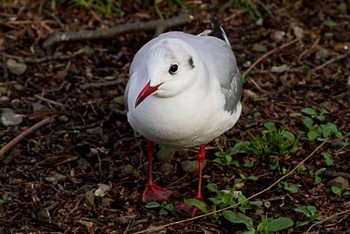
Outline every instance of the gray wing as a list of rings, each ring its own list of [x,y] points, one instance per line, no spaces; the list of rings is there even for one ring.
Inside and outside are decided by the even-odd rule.
[[[204,45],[201,49],[197,50],[201,55],[207,66],[211,77],[216,77],[221,85],[221,89],[225,97],[226,101],[224,106],[225,110],[231,113],[235,111],[237,105],[240,101],[242,95],[242,91],[241,74],[238,68],[235,57],[229,44],[222,40],[211,36],[205,37],[200,37],[201,41],[203,41]]]

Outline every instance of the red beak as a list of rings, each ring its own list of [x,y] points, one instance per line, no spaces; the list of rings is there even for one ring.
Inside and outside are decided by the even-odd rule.
[[[150,95],[154,93],[154,92],[158,90],[159,86],[163,83],[157,85],[153,87],[150,86],[150,81],[149,81],[142,90],[138,96],[135,103],[135,108]]]

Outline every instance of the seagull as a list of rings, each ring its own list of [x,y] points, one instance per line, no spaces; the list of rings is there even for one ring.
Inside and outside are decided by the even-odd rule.
[[[152,177],[152,160],[155,144],[176,149],[188,148],[199,146],[198,159],[198,188],[195,199],[204,200],[202,193],[202,173],[205,156],[205,145],[233,127],[240,117],[242,106],[240,101],[242,94],[241,74],[237,66],[236,59],[232,50],[226,34],[217,22],[213,21],[211,30],[206,30],[198,35],[194,35],[176,31],[164,33],[146,43],[135,55],[130,67],[129,78],[125,91],[125,100],[128,121],[134,130],[144,136],[148,141],[148,178],[146,187],[142,197],[143,202],[167,200],[173,192],[155,184]]]

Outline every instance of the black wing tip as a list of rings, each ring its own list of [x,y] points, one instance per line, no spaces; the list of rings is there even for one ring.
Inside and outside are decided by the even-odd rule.
[[[211,23],[212,31],[210,35],[218,38],[224,41],[228,44],[230,45],[230,43],[229,42],[226,34],[222,27],[220,25],[217,19],[213,18],[211,21]]]

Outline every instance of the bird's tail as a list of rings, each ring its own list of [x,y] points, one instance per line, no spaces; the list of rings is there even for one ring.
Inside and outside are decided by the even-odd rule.
[[[225,41],[231,48],[231,46],[227,36],[225,32],[216,19],[213,19],[211,23],[212,29],[210,30],[206,30],[199,34],[198,36],[213,36]]]

